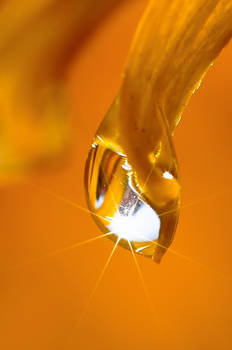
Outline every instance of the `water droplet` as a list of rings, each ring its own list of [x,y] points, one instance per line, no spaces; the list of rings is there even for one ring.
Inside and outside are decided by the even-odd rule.
[[[130,250],[128,242],[129,240],[134,251],[139,254],[153,258],[156,262],[160,262],[161,258],[172,241],[178,219],[179,211],[179,197],[168,201],[156,203],[156,200],[152,201],[146,197],[146,193],[143,192],[137,180],[136,175],[129,162],[120,144],[120,133],[117,127],[115,106],[113,106],[99,129],[91,147],[86,164],[85,179],[86,194],[88,206],[91,212],[97,214],[94,219],[101,230],[106,233],[111,232],[110,238],[115,242],[120,238],[119,244]],[[176,161],[171,161],[166,164],[172,164],[172,169],[167,168],[163,161],[154,165],[159,167],[163,186],[159,182],[159,187],[164,186],[173,182],[173,187],[178,181],[177,177]],[[153,158],[156,159],[163,152],[157,152]],[[157,189],[157,191],[162,191],[162,187]]]

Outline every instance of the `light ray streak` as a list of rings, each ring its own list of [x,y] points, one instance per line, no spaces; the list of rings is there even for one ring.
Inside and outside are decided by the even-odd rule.
[[[136,257],[134,252],[130,241],[128,239],[128,244],[130,248],[135,264],[139,277],[141,281],[145,296],[147,300],[149,308],[152,313],[154,312],[154,309],[149,292],[144,279],[142,273],[142,272],[139,265]]]
[[[229,277],[218,271],[215,269],[213,269],[206,265],[196,260],[192,259],[192,258],[182,254],[170,248],[168,248],[157,242],[154,242],[156,245],[161,247],[165,249],[171,253],[177,255],[179,257],[192,263],[198,265],[206,270],[211,273],[216,274],[219,276],[227,279]]]
[[[144,188],[147,184],[151,176],[155,166],[156,162],[155,161],[152,165],[152,166],[143,185],[139,194],[139,198],[140,197],[144,194]]]
[[[91,211],[90,210],[79,205],[77,203],[70,200],[62,196],[55,193],[40,186],[33,184],[29,184],[52,196],[58,199],[63,201],[68,204],[81,210],[87,213],[89,213],[93,215],[94,216],[101,218],[103,220],[108,221],[108,219]]]
[[[204,201],[206,201],[210,200],[215,197],[219,196],[225,191],[219,191],[221,192],[214,193],[206,197],[203,197],[199,199],[189,203],[181,205],[177,208],[169,210],[158,215],[160,217],[167,215],[167,214],[175,212],[180,209],[185,209],[185,208],[193,206],[198,204]]]
[[[75,328],[78,328],[80,325],[82,320],[83,320],[86,313],[90,305],[97,290],[102,280],[107,268],[108,267],[113,256],[120,240],[120,238],[119,237],[113,248],[102,270],[90,294],[87,302],[84,309],[81,314],[80,319],[79,319],[77,324],[76,324]]]
[[[43,260],[47,258],[52,257],[59,254],[64,252],[87,244],[97,240],[108,236],[113,234],[115,233],[109,232],[104,234],[96,236],[87,240],[79,242],[76,243],[68,246],[51,252],[45,255],[32,260],[15,266],[9,267],[8,270],[13,270],[26,266],[41,262]]]
[[[176,251],[171,248],[165,246],[157,242],[154,242],[154,244],[162,248],[171,253],[176,255],[177,256],[190,262],[201,266],[205,268],[206,268],[208,267],[204,265],[204,264],[197,261],[193,259],[192,258],[180,253]]]
[[[149,242],[162,248],[171,253],[176,255],[181,258],[186,260],[192,263],[197,264],[203,267],[207,268],[208,267],[203,264],[193,259],[192,258],[178,252],[169,247],[163,245],[155,241],[147,240],[145,241],[148,242]],[[140,234],[141,238],[146,239],[146,237],[142,235],[141,236]]]
[[[229,277],[225,275],[219,271],[217,271],[214,269],[212,269],[206,265],[194,259],[176,251],[169,247],[167,247],[155,241],[146,240],[149,242],[160,247],[173,254],[174,254],[180,258],[184,259],[185,260],[190,262],[191,263],[198,265],[208,271],[208,272],[215,273],[221,277],[229,279],[227,278]],[[141,238],[146,238],[146,237],[141,235]]]

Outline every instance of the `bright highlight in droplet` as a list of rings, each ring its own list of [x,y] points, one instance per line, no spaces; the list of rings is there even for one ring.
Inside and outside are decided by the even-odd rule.
[[[163,174],[163,177],[167,179],[173,179],[173,175],[167,171],[166,170]]]
[[[152,208],[148,205],[140,201],[140,205],[139,208],[135,208],[138,210],[133,210],[126,215],[124,215],[118,211],[115,215],[111,220],[111,223],[107,226],[109,230],[119,237],[120,239],[124,239],[133,242],[140,242],[153,241],[159,239],[160,225],[160,218]]]

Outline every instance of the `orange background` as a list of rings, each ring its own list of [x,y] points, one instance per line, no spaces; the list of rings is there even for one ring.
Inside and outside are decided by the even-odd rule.
[[[70,72],[69,93],[72,109],[73,136],[72,154],[67,163],[56,170],[42,173],[30,180],[35,186],[29,184],[9,186],[0,188],[1,214],[1,236],[0,341],[1,349],[48,350],[71,349],[143,349],[147,348],[168,349],[232,349],[231,327],[232,309],[231,252],[232,238],[231,221],[231,138],[232,118],[231,90],[232,72],[231,68],[232,44],[225,49],[204,80],[201,88],[193,97],[176,132],[175,143],[182,176],[183,198],[183,207],[174,243],[171,248],[181,255],[168,251],[159,266],[144,257],[137,257],[153,306],[151,311],[130,251],[118,248],[79,326],[76,325],[113,246],[112,242],[106,238],[47,257],[49,253],[95,236],[100,233],[89,214],[41,190],[38,186],[45,188],[85,207],[83,180],[84,164],[93,135],[112,101],[121,83],[121,74],[132,36],[146,2],[142,0],[120,6],[98,26],[78,55]]]

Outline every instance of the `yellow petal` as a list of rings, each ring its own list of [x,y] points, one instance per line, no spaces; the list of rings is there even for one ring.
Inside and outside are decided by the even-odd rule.
[[[140,185],[147,183],[145,191],[148,196],[154,197],[151,184],[158,180],[158,176],[155,171],[151,175],[148,184],[146,179],[152,165],[150,156],[164,136],[166,130],[169,135],[164,137],[172,135],[176,126],[189,99],[199,84],[206,71],[222,49],[228,42],[232,34],[232,0],[196,0],[192,1],[186,0],[152,0],[141,22],[134,40],[128,60],[123,84],[120,94],[120,110],[119,115],[121,134],[121,143],[132,166],[136,171]],[[170,190],[174,192],[169,195],[176,195],[178,188],[171,188],[166,191]]]
[[[5,0],[0,3],[0,21],[1,25],[0,36],[0,121],[1,128],[0,147],[0,180],[9,179],[14,175],[23,172],[36,164],[53,160],[62,155],[68,142],[68,111],[65,101],[65,74],[72,55],[77,48],[84,40],[87,33],[97,20],[119,0],[102,0],[97,2],[93,0],[78,1],[74,0],[33,0],[29,1]]]
[[[230,39],[232,34],[232,0],[158,0],[152,0],[140,24],[133,43],[126,67],[123,84],[119,96],[118,125],[119,123],[120,144],[134,172],[134,178],[144,195],[162,219],[160,235],[152,258],[158,262],[173,239],[180,205],[180,185],[174,147],[172,143],[172,136],[175,128],[189,99],[199,85],[204,75],[217,56]]]

